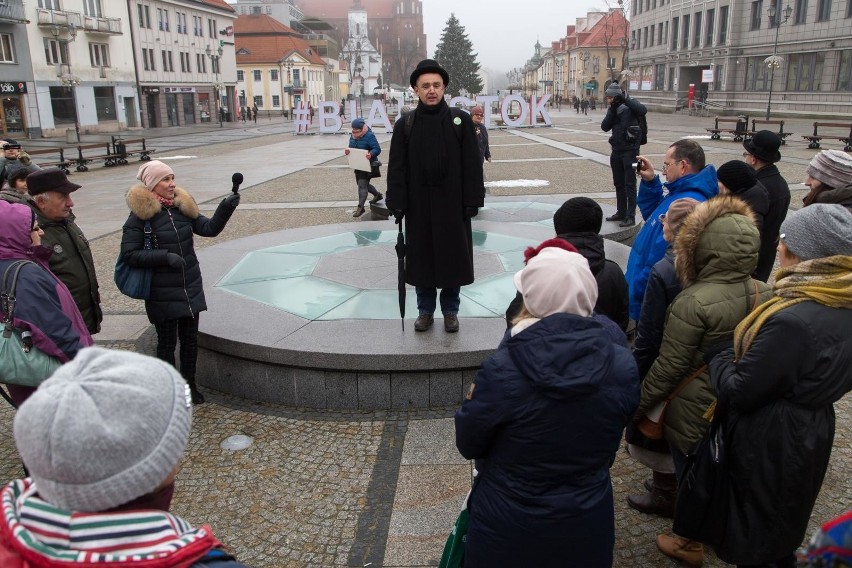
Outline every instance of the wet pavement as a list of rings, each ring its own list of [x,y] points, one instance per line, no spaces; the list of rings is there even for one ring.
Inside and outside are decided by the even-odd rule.
[[[196,408],[192,435],[179,479],[172,510],[195,524],[210,523],[217,537],[245,563],[254,567],[360,566],[413,567],[437,565],[444,542],[471,482],[471,465],[455,451],[452,418],[455,407],[425,411],[327,412],[257,403],[206,390],[208,403]],[[178,183],[194,195],[207,213],[229,192],[232,172],[244,173],[242,204],[223,233],[215,239],[196,239],[196,248],[282,229],[351,222],[357,196],[353,176],[341,154],[346,136],[294,136],[290,121],[259,118],[258,124],[218,124],[144,131],[156,158],[165,158],[175,170]],[[565,111],[554,113],[555,127],[491,132],[493,163],[485,165],[490,195],[519,196],[590,195],[607,205],[615,203],[608,168],[606,135],[600,132],[601,111],[584,116]],[[128,213],[122,196],[134,182],[138,161],[126,166],[96,167],[71,177],[84,188],[74,194],[76,219],[90,240],[97,267],[106,319],[98,344],[153,354],[154,336],[141,302],[120,295],[111,279],[120,241],[120,228]],[[612,470],[616,509],[616,566],[677,566],[655,550],[654,535],[671,527],[668,521],[638,513],[626,506],[626,495],[639,491],[649,472],[620,450]],[[852,508],[852,492],[847,473],[852,462],[852,420],[848,395],[836,405],[837,432],[830,466],[809,528]],[[650,144],[642,149],[659,168],[668,143],[686,135],[699,137],[711,164],[740,158],[742,145],[728,140],[711,141],[704,138],[713,118],[657,114],[649,116]],[[791,119],[784,128],[796,133],[782,150],[781,170],[793,187],[793,208],[801,202],[806,165],[815,152],[794,137],[809,132],[812,119]],[[11,434],[12,410],[0,407],[0,479],[7,480],[22,474]],[[242,451],[223,450],[219,444],[234,433],[251,436],[254,444]],[[386,162],[389,135],[377,132]],[[383,338],[363,337],[364,353]],[[709,554],[707,566],[726,566]],[[385,178],[379,178],[377,188],[385,194]],[[50,145],[49,139],[32,145]]]

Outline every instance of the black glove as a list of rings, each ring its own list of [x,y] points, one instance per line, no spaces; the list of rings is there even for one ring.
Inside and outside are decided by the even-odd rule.
[[[624,99],[622,95],[616,95],[613,99],[613,100],[611,104],[616,107],[620,105],[624,102]]]
[[[464,214],[465,218],[470,218],[474,217],[478,215],[478,208],[476,207],[465,207],[464,210]]]
[[[396,209],[392,212],[395,219],[395,224],[400,224],[405,215],[405,211]]]
[[[179,255],[175,253],[167,253],[167,257],[166,257],[168,265],[172,268],[175,269],[181,268],[185,266],[185,262],[183,258]]]
[[[231,208],[234,209],[239,205],[240,201],[240,193],[236,192],[231,194],[224,198],[222,203]]]
[[[704,353],[703,358],[704,362],[709,365],[713,358],[729,348],[733,348],[733,339],[728,339],[716,343],[710,346]]]

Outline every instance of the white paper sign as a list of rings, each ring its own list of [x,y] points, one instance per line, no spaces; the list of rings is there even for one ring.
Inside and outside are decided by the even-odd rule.
[[[712,83],[714,80],[714,69],[702,69],[702,76],[701,83]]]
[[[344,153],[348,150],[349,152],[348,158],[350,167],[356,170],[370,172],[371,170],[370,160],[366,158],[367,150],[356,148],[345,148]]]

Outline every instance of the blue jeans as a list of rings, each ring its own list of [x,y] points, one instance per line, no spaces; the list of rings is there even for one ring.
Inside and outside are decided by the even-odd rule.
[[[454,315],[458,313],[460,304],[460,287],[441,288],[440,298],[440,302],[442,314],[447,315]],[[419,314],[426,314],[430,315],[434,314],[436,307],[437,288],[416,287],[417,305]]]

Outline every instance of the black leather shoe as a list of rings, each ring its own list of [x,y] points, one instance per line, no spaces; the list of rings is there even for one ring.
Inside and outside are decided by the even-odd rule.
[[[420,331],[425,331],[431,328],[434,322],[433,315],[429,314],[420,314],[415,322],[415,331],[422,332]]]
[[[626,217],[624,214],[620,213],[615,213],[617,214],[607,217],[606,218],[607,221],[621,221],[625,219]]]
[[[197,405],[205,403],[205,399],[203,395],[199,392],[195,386],[190,387],[191,396],[191,400],[193,405]]]
[[[446,332],[453,333],[458,332],[459,328],[459,323],[457,315],[453,314],[444,314],[444,327]]]
[[[628,227],[632,226],[636,224],[635,218],[633,217],[626,217],[619,223],[619,227]]]

